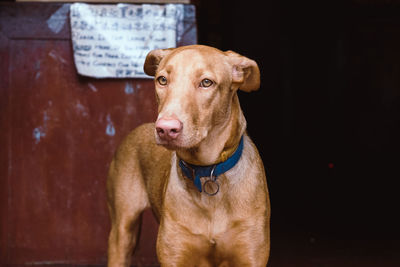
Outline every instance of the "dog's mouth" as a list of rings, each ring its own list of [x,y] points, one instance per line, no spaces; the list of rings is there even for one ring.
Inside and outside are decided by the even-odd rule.
[[[169,150],[177,151],[180,150],[186,150],[193,149],[194,146],[195,148],[197,143],[193,144],[191,143],[194,143],[189,141],[193,139],[186,140],[182,137],[180,137],[176,139],[172,139],[168,140],[159,138],[156,133],[155,140],[156,138],[156,144],[164,147]]]
[[[156,144],[164,147],[170,150],[175,150],[179,149],[183,147],[179,139],[181,138],[175,139],[161,139],[156,133],[155,137],[156,141]]]
[[[164,147],[169,150],[177,150],[181,148],[181,147],[173,142],[169,141],[171,142],[161,141],[163,142],[156,142],[158,146],[159,145],[160,145]]]

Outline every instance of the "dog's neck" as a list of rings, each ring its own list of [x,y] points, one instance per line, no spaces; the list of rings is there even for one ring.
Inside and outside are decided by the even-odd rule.
[[[229,116],[225,123],[213,129],[209,132],[207,137],[196,147],[194,148],[176,151],[179,158],[190,164],[203,166],[215,164],[224,161],[234,153],[246,128],[246,121],[242,112],[236,92],[233,97],[233,98]]]

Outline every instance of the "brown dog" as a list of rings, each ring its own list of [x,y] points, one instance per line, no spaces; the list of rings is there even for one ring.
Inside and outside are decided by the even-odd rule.
[[[152,209],[160,224],[157,242],[157,255],[162,266],[266,266],[270,248],[269,233],[270,207],[266,179],[263,164],[255,146],[245,132],[246,122],[240,107],[237,93],[238,89],[250,92],[259,88],[260,73],[256,62],[231,51],[224,52],[211,47],[195,45],[173,49],[153,50],[147,56],[144,67],[145,73],[155,77],[156,96],[159,106],[159,113],[156,123],[142,125],[130,133],[120,146],[110,166],[108,182],[108,202],[112,225],[109,239],[108,266],[129,266],[132,251],[136,245],[142,211],[148,208]]]

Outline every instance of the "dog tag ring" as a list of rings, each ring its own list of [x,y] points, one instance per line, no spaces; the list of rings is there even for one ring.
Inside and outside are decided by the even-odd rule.
[[[216,195],[219,191],[219,185],[217,181],[213,180],[208,180],[204,183],[203,188],[204,186],[204,191],[207,195],[212,196]]]
[[[209,180],[205,181],[203,187],[204,187],[204,191],[207,195],[212,196],[216,195],[219,191],[219,183],[215,180],[217,180],[217,176],[214,176],[214,172],[216,167],[216,164],[211,171],[210,177]]]

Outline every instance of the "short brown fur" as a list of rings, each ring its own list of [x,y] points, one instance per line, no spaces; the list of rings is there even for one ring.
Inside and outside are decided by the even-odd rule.
[[[239,88],[248,92],[258,89],[260,75],[256,62],[230,51],[223,52],[214,48],[203,46],[188,46],[175,49],[151,51],[147,57],[144,68],[146,73],[156,77],[155,82],[156,92],[159,103],[159,118],[173,118],[182,122],[183,130],[179,137],[174,140],[166,142],[158,137],[153,123],[140,126],[130,133],[119,147],[110,166],[107,184],[109,207],[112,227],[109,237],[108,266],[129,266],[132,251],[136,245],[142,211],[151,207],[160,224],[157,245],[157,256],[162,266],[266,266],[270,250],[269,232],[270,208],[266,179],[263,164],[255,146],[245,132],[246,124],[236,92]],[[179,158],[196,165],[210,165],[219,162],[223,152],[232,151],[237,147],[242,135],[244,136],[244,149],[239,162],[231,169],[217,178],[221,189],[214,197],[199,192],[190,179],[184,177],[178,165]],[[208,88],[203,88],[198,84],[205,78],[215,82]],[[160,75],[165,76],[168,82],[165,86],[158,84],[157,79]]]

